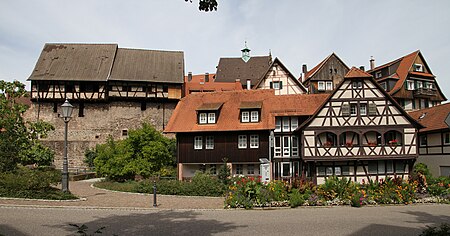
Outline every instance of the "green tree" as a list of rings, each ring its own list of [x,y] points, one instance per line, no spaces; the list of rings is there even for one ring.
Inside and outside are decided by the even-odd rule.
[[[52,125],[43,121],[33,122],[25,122],[23,118],[23,114],[29,107],[17,101],[20,99],[27,96],[25,85],[17,81],[12,82],[0,81],[0,172],[14,171],[19,163],[24,165],[29,164],[49,165],[53,161],[54,155],[52,150],[40,144],[39,137],[45,137],[49,131],[54,129]]]
[[[97,156],[94,160],[94,164],[99,175],[106,176],[112,180],[121,181],[132,179],[137,175],[148,177],[156,174],[161,171],[164,167],[175,165],[175,141],[165,137],[159,132],[154,129],[151,125],[144,123],[141,129],[131,130],[127,139],[123,140],[115,141],[110,137],[105,144],[97,145],[96,150]]]
[[[208,12],[209,11],[217,11],[218,4],[217,0],[199,0],[199,10],[202,11]],[[192,3],[192,0],[185,0],[187,3],[188,1]]]

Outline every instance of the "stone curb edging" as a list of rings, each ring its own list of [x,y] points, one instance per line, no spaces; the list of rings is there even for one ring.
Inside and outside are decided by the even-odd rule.
[[[26,201],[30,201],[47,202],[74,202],[87,201],[87,198],[70,199],[64,200],[57,200],[45,199],[41,199],[23,198],[16,198],[4,197],[0,197],[0,200],[13,200]]]
[[[112,210],[135,211],[218,211],[233,210],[235,209],[224,209],[220,208],[214,209],[204,209],[200,208],[190,209],[166,208],[162,208],[154,207],[150,208],[134,207],[111,207],[89,206],[62,206],[40,205],[28,205],[0,204],[0,207],[11,208],[35,208],[37,209],[42,208],[47,209],[51,208],[62,209],[72,209],[95,210]],[[240,210],[241,209],[236,209],[236,210]]]

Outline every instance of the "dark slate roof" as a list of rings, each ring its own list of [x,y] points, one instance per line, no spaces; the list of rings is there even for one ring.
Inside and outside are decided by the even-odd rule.
[[[29,80],[54,80],[77,81],[106,81],[110,72],[118,44],[60,44],[46,43],[44,47]]]
[[[119,48],[117,51],[116,57],[109,80],[132,81],[158,82],[179,83],[183,83],[184,75],[184,53],[180,51],[165,51],[153,50],[131,49],[127,49]]]
[[[217,69],[215,82],[235,82],[238,78],[244,86],[246,84],[247,79],[251,79],[251,85],[253,86],[258,83],[259,79],[266,73],[272,61],[271,56],[256,56],[250,58],[248,62],[244,62],[241,58],[220,58],[219,63]]]

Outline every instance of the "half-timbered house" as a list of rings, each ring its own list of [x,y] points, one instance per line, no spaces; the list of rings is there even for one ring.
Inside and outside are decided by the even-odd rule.
[[[419,155],[418,162],[425,163],[429,168],[433,176],[450,176],[450,116],[449,118],[450,110],[450,103],[444,104],[411,112],[409,114],[421,124],[425,127],[419,130]]]
[[[408,176],[418,155],[416,142],[417,130],[422,127],[404,111],[375,81],[371,75],[359,69],[353,67],[346,75],[339,85],[324,104],[317,110],[313,116],[298,129],[301,133],[302,151],[302,158],[304,162],[306,175],[312,178],[318,183],[323,183],[326,178],[331,175],[348,177],[355,181],[393,177],[404,177]]]
[[[381,86],[385,90],[407,111],[426,108],[438,105],[442,102],[447,100],[440,88],[425,59],[420,51],[416,51],[405,56],[375,68],[375,61],[373,58],[370,60],[371,68],[368,72],[372,75]]]
[[[306,63],[302,67],[302,80],[304,85],[308,90],[308,92],[312,94],[321,93],[329,93],[333,92],[336,87],[343,81],[344,77],[349,71],[349,67],[334,53],[332,53],[312,69],[308,71]]]
[[[55,131],[42,141],[56,150],[55,164],[60,167],[62,158],[64,124],[59,115],[61,105],[66,98],[74,107],[73,117],[69,124],[69,140],[70,166],[82,166],[85,150],[105,141],[109,136],[119,139],[127,136],[129,129],[138,128],[143,121],[149,123],[159,130],[163,130],[182,94],[182,90],[184,74],[184,63],[183,52],[131,49],[118,48],[117,44],[45,44],[40,56],[30,77],[32,107],[27,112],[27,119],[40,119],[50,122],[56,127]]]

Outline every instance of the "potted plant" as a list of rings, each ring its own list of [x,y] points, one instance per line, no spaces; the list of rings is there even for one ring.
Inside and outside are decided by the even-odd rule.
[[[328,141],[324,143],[323,146],[324,147],[331,147],[332,145],[333,144],[329,141]]]
[[[391,140],[390,139],[389,144],[392,146],[397,146],[398,145],[398,141],[395,139]]]
[[[373,147],[377,146],[377,143],[375,142],[370,142],[369,140],[368,145],[368,146]]]

